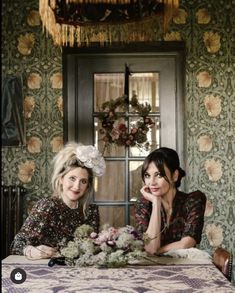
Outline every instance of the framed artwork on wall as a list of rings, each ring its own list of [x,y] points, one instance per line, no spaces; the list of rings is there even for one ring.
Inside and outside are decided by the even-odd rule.
[[[23,92],[22,81],[21,77],[17,76],[9,75],[5,75],[7,76],[2,76],[2,81],[1,104],[1,138],[3,147],[18,146],[25,144],[25,127],[23,111]]]

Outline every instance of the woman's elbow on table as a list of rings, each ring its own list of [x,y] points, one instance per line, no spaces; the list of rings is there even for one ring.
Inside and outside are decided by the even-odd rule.
[[[179,248],[185,249],[195,247],[196,243],[196,241],[193,237],[189,236],[184,236],[186,237],[183,237],[180,241],[182,247]]]

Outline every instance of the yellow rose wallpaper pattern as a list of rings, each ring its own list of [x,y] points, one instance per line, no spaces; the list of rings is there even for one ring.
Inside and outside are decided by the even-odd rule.
[[[186,172],[186,191],[201,189],[206,195],[208,200],[205,215],[204,231],[200,247],[210,252],[216,247],[220,245],[235,253],[235,185],[235,161],[234,157],[235,147],[235,79],[234,72],[235,56],[235,2],[231,0],[204,0],[192,1],[182,0],[180,4],[180,9],[174,16],[169,31],[163,35],[152,23],[144,28],[152,41],[184,41],[186,45],[186,69],[185,112]],[[25,213],[34,201],[44,196],[50,196],[50,162],[55,153],[59,151],[63,145],[63,137],[62,56],[61,48],[54,46],[52,39],[43,33],[38,12],[38,0],[22,1],[16,0],[10,1],[2,0],[2,74],[9,74],[22,76],[24,84],[24,114],[26,126],[26,142],[25,146],[2,148],[2,185],[21,184],[29,191],[25,203]]]

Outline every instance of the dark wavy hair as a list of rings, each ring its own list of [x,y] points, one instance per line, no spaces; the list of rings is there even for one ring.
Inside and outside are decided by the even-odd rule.
[[[185,171],[180,167],[180,164],[179,157],[176,151],[172,149],[166,147],[162,147],[153,151],[146,157],[142,166],[141,174],[142,178],[143,182],[144,181],[144,177],[150,163],[153,162],[159,171],[161,176],[164,177],[167,182],[169,182],[169,180],[166,175],[164,168],[164,164],[170,171],[172,176],[177,169],[179,173],[178,179],[175,183],[175,187],[177,188],[179,187],[181,183],[181,179],[186,175]]]

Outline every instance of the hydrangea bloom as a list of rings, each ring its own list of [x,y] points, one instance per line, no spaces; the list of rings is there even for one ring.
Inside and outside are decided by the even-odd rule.
[[[94,233],[93,229],[91,226],[83,224],[75,230],[73,241],[69,241],[60,251],[61,255],[65,258],[66,265],[81,266],[90,266],[113,267],[122,267],[126,265],[131,261],[145,257],[146,257],[146,253],[144,250],[144,241],[140,239],[135,229],[131,226],[127,226],[117,229],[106,225],[100,233]]]

